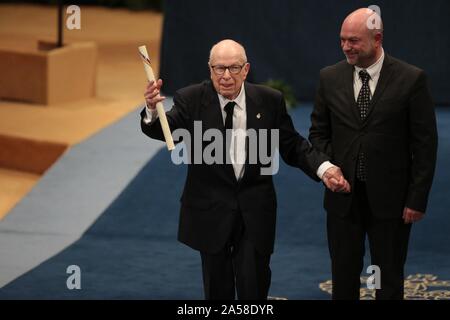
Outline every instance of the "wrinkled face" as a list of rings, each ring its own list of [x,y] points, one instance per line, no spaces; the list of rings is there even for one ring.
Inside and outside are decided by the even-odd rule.
[[[377,46],[381,44],[380,37],[382,36],[378,34],[374,36],[364,25],[358,25],[344,22],[341,29],[340,37],[341,47],[349,64],[365,68],[376,62]]]
[[[250,64],[245,61],[242,55],[239,51],[232,48],[220,48],[222,49],[215,50],[211,57],[209,64],[210,70],[210,76],[215,89],[220,94],[226,98],[232,100],[236,98],[239,95],[242,84],[246,78],[250,68]]]

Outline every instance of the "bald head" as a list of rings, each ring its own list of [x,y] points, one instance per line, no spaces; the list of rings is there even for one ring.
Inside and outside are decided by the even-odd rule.
[[[367,8],[361,8],[354,11],[346,17],[342,25],[343,29],[345,27],[351,29],[358,30],[362,32],[367,32],[374,37],[376,33],[383,33],[383,24],[380,16],[376,12],[371,9]]]
[[[362,8],[353,12],[347,16],[342,24],[340,35],[341,41],[341,46],[349,64],[356,65],[363,68],[366,68],[373,64],[381,57],[382,53],[383,25],[380,16],[374,11],[368,8]]]
[[[247,62],[247,59],[244,47],[236,41],[230,39],[226,39],[217,43],[211,48],[209,60],[209,64],[211,65],[215,64],[215,60],[225,56],[230,57],[236,58],[241,64]]]

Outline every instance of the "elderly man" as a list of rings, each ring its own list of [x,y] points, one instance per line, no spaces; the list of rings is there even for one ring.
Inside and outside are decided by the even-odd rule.
[[[270,285],[271,275],[269,264],[274,245],[276,214],[276,199],[272,176],[260,174],[264,164],[258,159],[256,163],[249,161],[258,152],[249,147],[250,143],[240,140],[233,141],[225,146],[225,154],[232,159],[245,159],[241,161],[220,161],[211,165],[204,161],[189,163],[187,177],[182,197],[178,238],[182,242],[199,251],[201,256],[205,299],[235,299],[235,289],[239,299],[266,299]],[[279,134],[278,149],[284,161],[290,165],[298,167],[315,180],[322,178],[325,184],[334,191],[348,192],[350,187],[339,169],[328,162],[328,156],[312,149],[309,143],[295,131],[291,119],[286,111],[284,99],[281,93],[266,87],[245,82],[250,67],[243,47],[235,41],[223,40],[212,47],[210,54],[209,66],[211,80],[184,88],[176,92],[172,109],[166,113],[171,131],[182,128],[192,135],[196,135],[195,122],[201,121],[203,131],[217,128],[224,135],[230,131],[255,129],[259,141],[261,129],[278,130]],[[162,81],[148,83],[145,93],[147,106],[141,113],[141,130],[151,138],[163,140],[163,136],[155,108],[156,103],[165,99],[159,95]],[[200,151],[208,147],[208,143],[203,140]],[[194,145],[187,149],[194,153],[198,150]]]
[[[352,186],[352,194],[325,193],[325,208],[327,212],[327,233],[332,265],[333,299],[358,299],[360,290],[360,274],[362,270],[366,233],[369,241],[372,265],[377,265],[381,272],[381,283],[375,283],[377,299],[403,299],[404,266],[406,259],[411,224],[421,219],[424,215],[435,169],[437,146],[437,134],[434,110],[425,75],[422,70],[385,54],[382,46],[383,34],[381,17],[371,10],[362,8],[351,13],[343,22],[340,34],[341,44],[346,60],[321,70],[319,88],[311,117],[310,140],[313,146],[329,155],[334,163],[341,167]]]

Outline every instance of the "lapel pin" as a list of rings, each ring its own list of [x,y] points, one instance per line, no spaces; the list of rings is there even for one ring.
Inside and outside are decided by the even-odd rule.
[[[256,116],[257,119],[260,119],[261,118],[261,114],[259,112]]]

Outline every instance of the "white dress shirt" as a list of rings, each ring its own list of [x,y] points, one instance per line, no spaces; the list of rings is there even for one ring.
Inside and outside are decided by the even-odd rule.
[[[382,54],[380,58],[372,65],[365,69],[368,73],[370,76],[369,82],[369,86],[371,94],[371,98],[372,98],[376,88],[380,75],[384,59],[384,51],[382,48]],[[358,96],[363,84],[361,78],[360,80],[359,72],[364,69],[357,66],[355,66],[354,75],[354,80],[353,84],[354,90],[355,101],[357,101]]]

